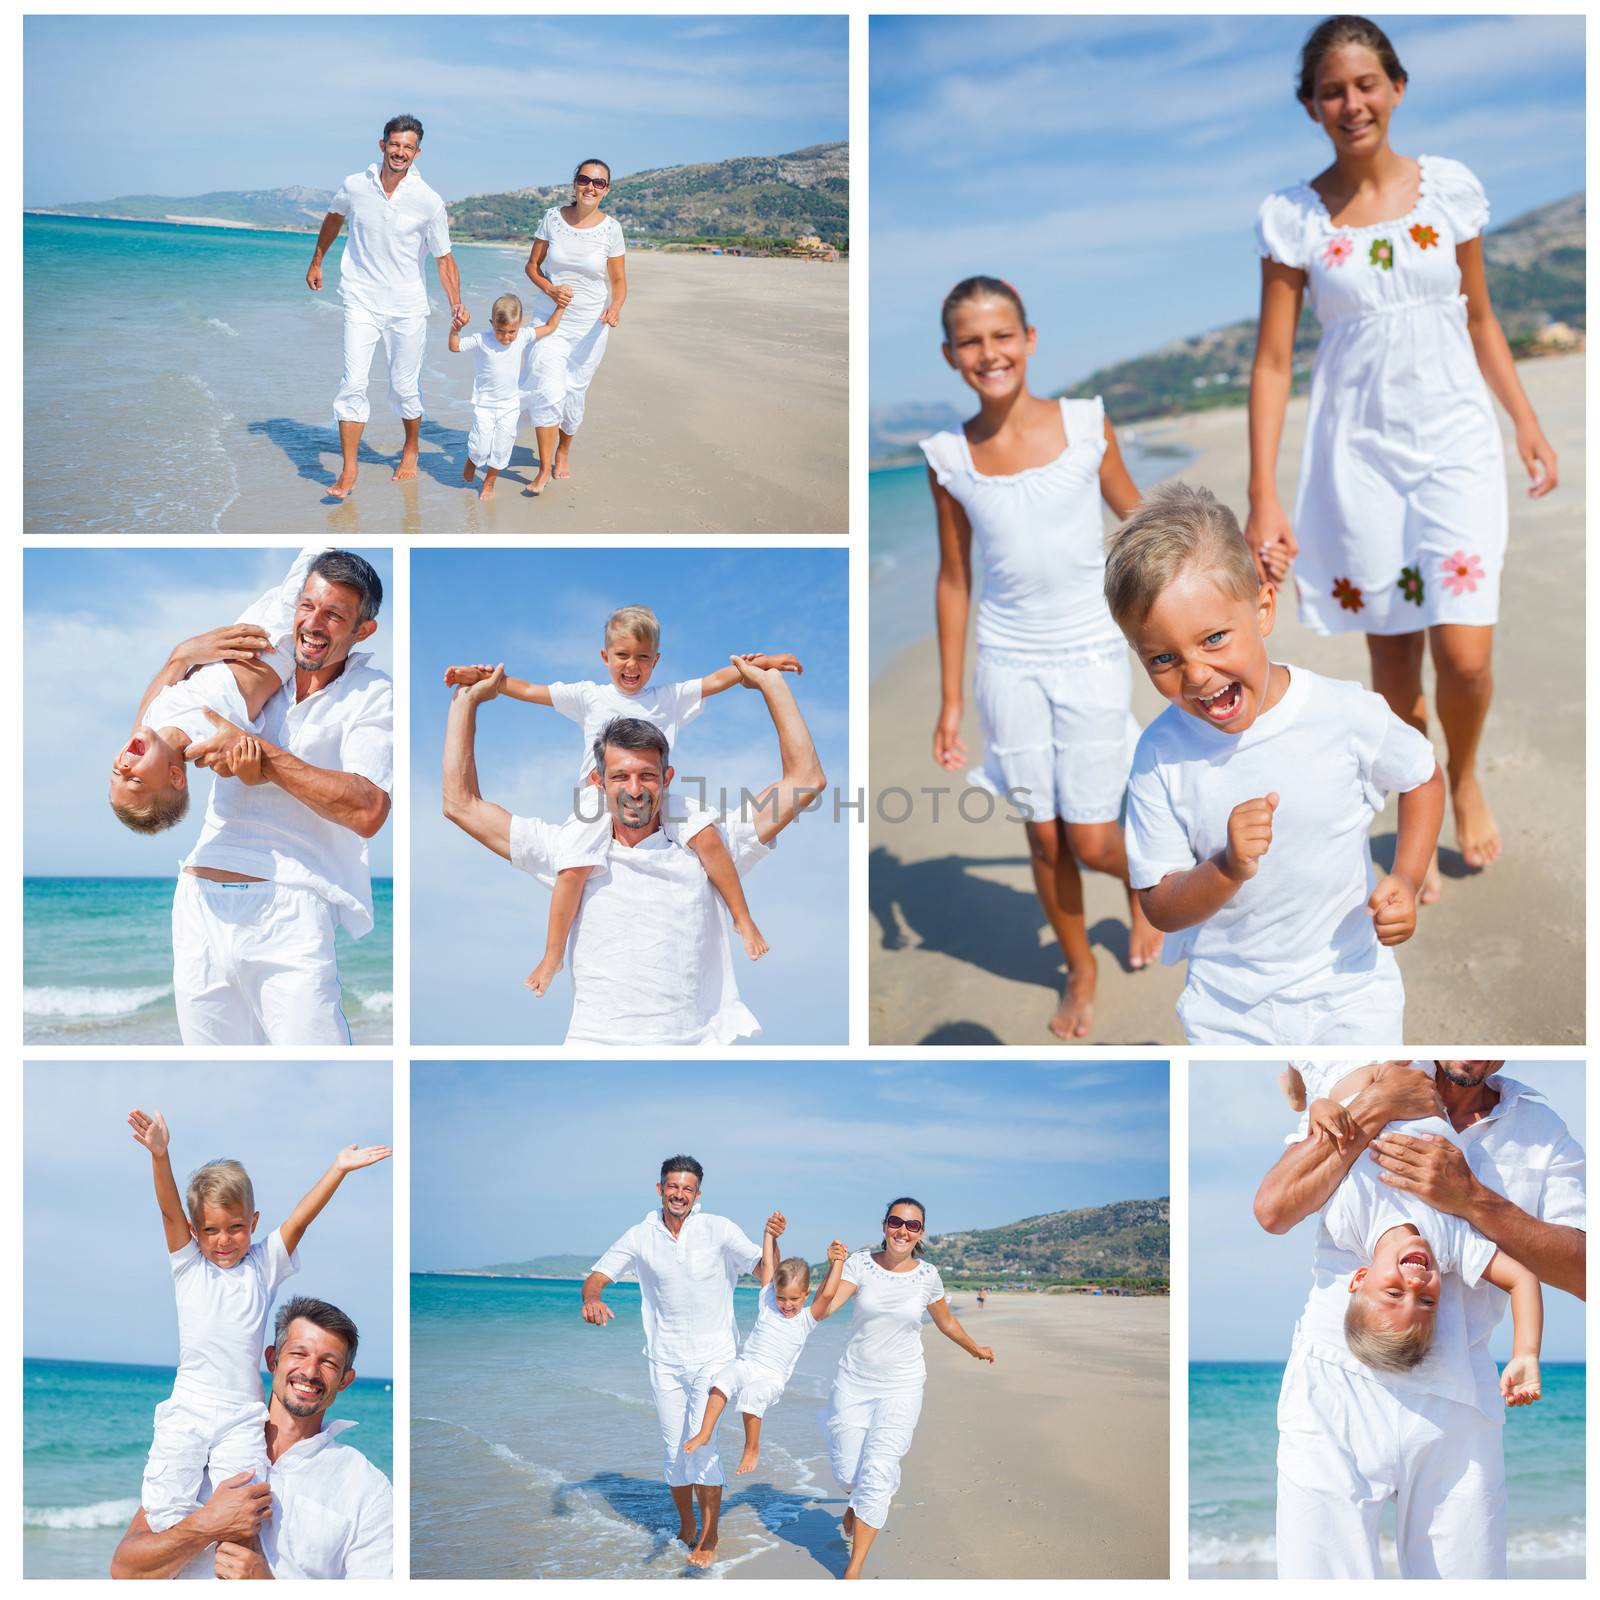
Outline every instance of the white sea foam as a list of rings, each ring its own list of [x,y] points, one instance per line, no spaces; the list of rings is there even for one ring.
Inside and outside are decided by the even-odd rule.
[[[1191,1568],[1214,1566],[1276,1565],[1275,1538],[1270,1535],[1190,1535],[1189,1560]],[[1585,1527],[1582,1519],[1574,1519],[1562,1525],[1514,1531],[1507,1540],[1507,1555],[1512,1562],[1558,1561],[1584,1557],[1586,1547]],[[1380,1539],[1380,1555],[1392,1571],[1396,1562],[1396,1549],[1392,1538],[1386,1535]]]
[[[140,1506],[137,1498],[99,1502],[76,1506],[35,1508],[24,1506],[23,1521],[25,1527],[59,1530],[81,1530],[123,1526],[130,1521]]]
[[[354,993],[352,997],[359,1008],[366,1013],[388,1015],[393,1011],[393,994],[389,991],[381,991],[368,995]]]
[[[24,1011],[26,1015],[39,1018],[105,1018],[131,1015],[173,994],[171,985],[152,985],[126,988],[54,986],[26,987],[24,991]]]
[[[206,319],[207,325],[231,337],[238,338],[238,331],[225,321],[214,317],[210,317]]]

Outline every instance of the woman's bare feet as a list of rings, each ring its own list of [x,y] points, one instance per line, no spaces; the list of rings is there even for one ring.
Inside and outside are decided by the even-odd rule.
[[[334,484],[327,489],[326,493],[330,498],[343,499],[353,491],[357,478],[357,472],[355,467],[341,471]]]
[[[525,979],[525,986],[541,997],[546,993],[555,976],[562,968],[563,962],[559,957],[553,958],[547,955]]]
[[[522,491],[524,496],[539,496],[552,480],[551,468],[541,461],[539,472],[531,482]]]
[[[743,920],[735,919],[734,926],[740,937],[747,955],[753,960],[757,960],[769,951],[770,947],[753,921],[747,917]]]
[[[1451,798],[1454,814],[1457,845],[1466,865],[1477,870],[1486,867],[1498,859],[1501,853],[1501,841],[1499,831],[1474,771],[1451,782]]]
[[[404,447],[401,456],[392,476],[393,481],[403,481],[415,479],[417,475],[419,450],[417,446]]]
[[[476,465],[469,457],[464,466],[462,474],[462,480],[466,483],[473,483],[476,471]]]
[[[557,447],[554,455],[553,468],[553,476],[557,479],[567,479],[571,477],[570,460],[570,449],[568,445],[562,444]]]
[[[1130,921],[1129,964],[1134,971],[1159,964],[1164,936],[1150,924],[1144,913],[1137,893],[1129,890]]]
[[[747,1445],[744,1449],[739,1463],[736,1469],[736,1475],[745,1474],[755,1469],[759,1460],[759,1447],[755,1445]]]
[[[676,1536],[679,1542],[683,1543],[691,1553],[698,1543],[699,1533],[697,1525],[692,1521],[680,1523],[680,1528]]]
[[[717,1547],[715,1543],[707,1545],[703,1539],[690,1552],[686,1559],[688,1564],[701,1568],[707,1568],[713,1563]]]
[[[1097,967],[1091,963],[1076,970],[1069,969],[1066,987],[1060,1004],[1048,1024],[1049,1031],[1058,1038],[1070,1040],[1088,1037],[1093,1021],[1093,1003],[1097,985]]]
[[[495,497],[495,481],[493,477],[486,477],[480,493],[480,501],[492,501]]]

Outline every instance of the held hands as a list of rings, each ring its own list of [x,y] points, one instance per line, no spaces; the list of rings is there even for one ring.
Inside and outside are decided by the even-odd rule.
[[[766,658],[734,655],[730,659],[730,664],[738,671],[741,687],[762,690],[768,681],[776,678],[780,669],[761,664]]]
[[[1517,429],[1515,443],[1517,452],[1530,478],[1529,498],[1541,498],[1556,488],[1559,480],[1556,453],[1535,422]]]
[[[567,284],[554,285],[551,297],[560,308],[565,309],[569,307],[574,295],[574,290],[572,286]]]
[[[259,739],[245,734],[229,751],[226,775],[237,778],[247,785],[254,786],[265,782],[267,778],[263,765],[263,752]]]
[[[332,1164],[334,1170],[345,1173],[376,1164],[392,1155],[392,1147],[386,1146],[362,1147],[352,1144],[341,1149],[336,1155]]]
[[[190,744],[185,751],[186,758],[198,767],[214,771],[223,776],[232,776],[231,768],[236,745],[250,737],[241,729],[207,707],[205,715],[219,731],[208,738]]]
[[[469,687],[491,676],[495,669],[486,664],[450,666],[446,668],[443,680],[446,686],[457,687]]]
[[[1538,1402],[1542,1394],[1539,1360],[1535,1355],[1513,1356],[1502,1371],[1500,1378],[1501,1393],[1508,1407],[1518,1407]]]
[[[601,1328],[614,1317],[614,1313],[603,1301],[597,1298],[584,1300],[582,1306],[582,1317],[584,1321]]]
[[[1413,936],[1416,926],[1416,888],[1405,879],[1395,874],[1390,874],[1381,879],[1368,902],[1368,908],[1373,916],[1377,938],[1382,945],[1398,945]]]
[[[242,623],[230,623],[204,632],[180,643],[172,653],[173,659],[187,669],[215,662],[249,661],[270,649],[271,641],[266,631],[258,626]]]
[[[1262,798],[1242,802],[1231,811],[1227,824],[1228,841],[1220,868],[1227,877],[1240,884],[1255,876],[1261,858],[1268,852],[1272,839],[1273,815],[1279,803],[1279,795],[1275,791]]]
[[[168,1125],[163,1115],[158,1112],[152,1116],[136,1109],[129,1113],[127,1120],[135,1140],[155,1156],[166,1154],[169,1148],[170,1136]]]
[[[464,328],[470,319],[470,314],[464,305],[458,304],[452,312],[451,325],[451,332],[457,333]]]
[[[214,1576],[220,1580],[264,1580],[273,1578],[273,1574],[259,1550],[251,1546],[222,1541],[216,1546],[214,1554]]]
[[[505,671],[503,663],[492,668],[482,667],[454,667],[447,670],[446,682],[454,685],[459,693],[472,704],[481,704],[496,697],[504,687]]]
[[[1313,1102],[1308,1114],[1311,1137],[1328,1140],[1341,1154],[1350,1141],[1358,1135],[1359,1129],[1345,1107],[1333,1099],[1324,1098]]]
[[[830,1243],[827,1252],[827,1259],[830,1264],[847,1260],[849,1255],[848,1247],[841,1241],[836,1239]]]
[[[1299,552],[1289,519],[1277,502],[1250,510],[1244,534],[1262,582],[1279,589],[1287,577],[1291,563]]]
[[[775,1240],[783,1234],[786,1228],[786,1217],[780,1212],[774,1211],[768,1218],[765,1224],[765,1233]]]
[[[944,708],[936,725],[933,740],[934,763],[948,771],[961,771],[966,762],[966,747],[960,736],[960,729],[963,707],[958,703]]]
[[[803,674],[803,667],[792,653],[751,652],[745,654],[740,658],[750,662],[758,668],[782,672],[792,672],[798,675]]]

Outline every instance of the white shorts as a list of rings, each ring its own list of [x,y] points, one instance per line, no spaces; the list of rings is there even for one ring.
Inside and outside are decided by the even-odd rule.
[[[181,871],[174,899],[172,930],[175,999],[181,1039],[185,1045],[350,1044],[350,1031],[342,1012],[334,943],[336,911],[312,890],[267,882],[217,883]]]
[[[715,1438],[693,1452],[685,1452],[682,1445],[698,1431],[713,1380],[710,1368],[688,1374],[665,1371],[653,1363],[648,1367],[663,1445],[663,1473],[665,1482],[673,1488],[694,1484],[721,1485],[724,1480]]]
[[[1506,1495],[1502,1421],[1465,1404],[1433,1396],[1399,1395],[1373,1380],[1296,1349],[1286,1368],[1278,1406],[1277,1559],[1279,1579],[1383,1577],[1379,1551],[1379,1525],[1385,1503],[1395,1502],[1397,1557],[1402,1578],[1504,1578],[1506,1574]]]
[[[1040,661],[1029,656],[979,649],[973,690],[980,716],[985,750],[984,765],[970,773],[968,781],[1008,799],[1033,822],[1055,819],[1084,824],[1114,822],[1119,818],[1139,729],[1131,714],[1131,674],[1127,648],[1121,643]]]
[[[199,1493],[208,1468],[213,1485],[247,1469],[258,1482],[267,1482],[268,1469],[265,1434],[268,1412],[261,1398],[209,1395],[184,1387],[154,1409],[154,1439],[146,1462],[140,1500],[152,1530],[168,1530],[200,1506]]]
[[[521,414],[517,409],[496,411],[474,406],[472,424],[467,443],[467,456],[477,466],[502,471],[508,466],[515,444]]]
[[[922,1405],[923,1386],[886,1392],[858,1386],[841,1372],[836,1376],[825,1426],[829,1435],[831,1467],[858,1519],[874,1529],[881,1529],[901,1480],[900,1461],[910,1447]]]
[[[740,1357],[713,1375],[710,1386],[721,1391],[727,1398],[729,1406],[744,1414],[760,1417],[777,1402],[783,1391],[785,1380],[782,1374]]]
[[[1377,966],[1369,972],[1328,975],[1290,986],[1253,1005],[1239,1003],[1194,973],[1193,963],[1176,1007],[1189,1044],[1352,1045],[1388,1048],[1403,1044],[1404,988],[1393,953],[1381,946]]]
[[[401,418],[420,418],[423,412],[419,381],[428,319],[425,314],[400,317],[372,312],[363,307],[346,303],[344,309],[343,350],[343,376],[333,407],[336,421],[368,422],[370,414],[368,391],[370,368],[379,341],[383,343],[386,352],[391,409]]]

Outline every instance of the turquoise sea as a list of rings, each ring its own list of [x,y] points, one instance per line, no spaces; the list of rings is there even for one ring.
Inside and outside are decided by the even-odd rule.
[[[78,878],[32,877],[24,879],[24,1042],[48,1044],[178,1044],[172,985],[170,926],[173,878]],[[341,930],[336,939],[346,1015],[356,1043],[392,1043],[392,878],[373,881],[375,926],[362,940],[351,940]]]
[[[601,1329],[580,1320],[581,1283],[574,1281],[417,1274],[412,1277],[411,1572],[415,1578],[676,1578],[685,1574],[670,1497],[661,1479],[661,1447],[642,1351],[637,1284],[616,1284],[605,1295],[617,1318]],[[741,1436],[736,1415],[717,1434],[727,1473],[718,1574],[797,1533],[793,1527],[819,1498],[836,1499],[820,1422],[847,1330],[842,1318],[825,1323],[808,1339],[794,1378],[764,1424],[759,1467],[743,1480],[731,1476]],[[758,1292],[740,1288],[734,1300],[742,1332],[754,1323]]]
[[[112,1552],[138,1506],[142,1472],[151,1441],[154,1407],[171,1395],[173,1368],[25,1358],[23,1364],[23,1576],[29,1578],[106,1577]],[[359,1423],[343,1437],[393,1477],[393,1397],[390,1379],[358,1378],[336,1401],[330,1415]]]
[[[1196,1362],[1189,1369],[1190,1576],[1195,1578],[1273,1577],[1276,1431],[1276,1406],[1283,1364]],[[1543,1398],[1538,1404],[1508,1413],[1504,1438],[1509,1491],[1510,1577],[1531,1579],[1582,1577],[1585,1551],[1585,1446],[1586,1374],[1582,1363],[1543,1363]],[[1385,1537],[1385,1552],[1392,1572],[1392,1537]]]

